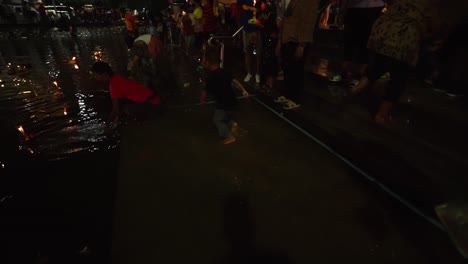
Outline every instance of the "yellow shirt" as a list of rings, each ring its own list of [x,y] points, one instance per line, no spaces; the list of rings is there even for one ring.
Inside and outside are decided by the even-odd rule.
[[[203,11],[201,7],[196,7],[193,13],[194,20],[195,19],[202,19],[203,15]]]

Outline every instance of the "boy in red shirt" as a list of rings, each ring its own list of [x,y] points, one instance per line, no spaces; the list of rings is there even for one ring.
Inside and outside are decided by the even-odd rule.
[[[109,86],[112,103],[112,111],[109,118],[109,122],[118,123],[120,111],[120,106],[123,101],[126,101],[126,109],[130,115],[138,117],[146,112],[151,108],[160,105],[160,98],[154,91],[135,81],[126,78],[122,76],[114,75],[111,67],[106,62],[99,61],[94,64],[91,70],[94,74],[96,80],[102,82],[109,82]]]

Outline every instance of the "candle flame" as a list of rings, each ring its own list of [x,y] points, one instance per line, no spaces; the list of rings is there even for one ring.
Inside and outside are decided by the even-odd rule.
[[[21,125],[18,127],[18,131],[24,135],[25,133],[24,129]]]

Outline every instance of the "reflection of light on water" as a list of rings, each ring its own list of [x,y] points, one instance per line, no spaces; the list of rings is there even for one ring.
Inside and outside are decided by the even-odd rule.
[[[18,131],[24,135],[25,133],[24,128],[21,126],[20,126],[16,129],[18,129]]]
[[[18,94],[29,94],[32,92],[30,91],[23,91]]]

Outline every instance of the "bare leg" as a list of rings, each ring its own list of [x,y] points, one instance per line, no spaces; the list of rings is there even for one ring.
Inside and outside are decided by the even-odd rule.
[[[370,84],[370,80],[365,76],[362,76],[358,84],[351,89],[351,93],[354,94],[358,94],[362,92],[366,89],[367,89]]]
[[[251,63],[252,65],[252,56],[250,51],[249,51],[245,53],[245,63],[246,69],[248,74],[252,74]]]
[[[380,124],[382,125],[391,120],[390,111],[391,110],[393,106],[393,102],[384,100],[381,104],[380,103],[379,109],[374,119],[376,123]]]

